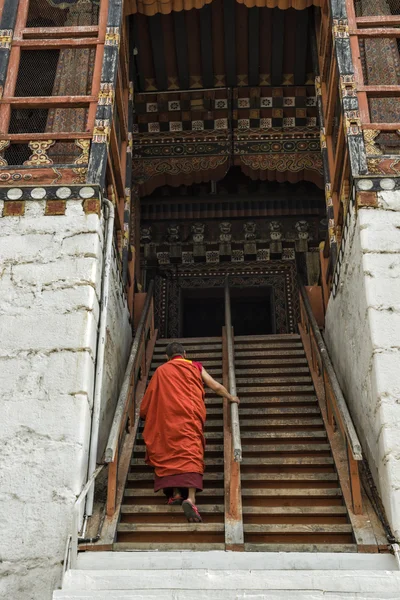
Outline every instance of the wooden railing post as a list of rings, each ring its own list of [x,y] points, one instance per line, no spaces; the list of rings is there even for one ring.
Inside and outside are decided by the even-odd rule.
[[[109,465],[108,475],[107,498],[106,513],[108,517],[112,517],[114,515],[116,506],[117,482],[118,470],[118,462],[119,448],[117,447],[114,460]]]
[[[240,462],[234,460],[232,433],[230,407],[227,399],[223,399],[223,406],[224,448],[224,475],[225,515],[225,549],[232,551],[244,551],[244,540],[242,506]],[[227,336],[226,327],[223,327],[223,384],[229,390],[229,373]]]
[[[346,443],[349,468],[349,472],[351,491],[353,510],[354,514],[363,514],[362,495],[360,478],[359,469],[359,462],[354,459],[351,449],[348,443]]]

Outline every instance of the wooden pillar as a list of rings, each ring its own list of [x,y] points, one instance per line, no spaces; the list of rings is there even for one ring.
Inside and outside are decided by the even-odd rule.
[[[116,87],[123,14],[123,0],[109,0],[107,23],[100,88],[113,94],[113,98],[115,98]],[[97,184],[104,187],[107,164],[107,159],[112,125],[113,107],[113,103],[99,103],[97,107],[95,118],[95,126],[93,132],[93,140],[88,170],[87,181],[92,184]]]

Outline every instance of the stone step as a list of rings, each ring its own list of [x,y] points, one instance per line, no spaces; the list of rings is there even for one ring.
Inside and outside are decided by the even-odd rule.
[[[244,570],[251,569],[256,577],[257,571],[274,570],[286,571],[313,570],[333,571],[342,569],[346,571],[354,570],[359,571],[364,571],[367,577],[370,570],[391,571],[396,571],[397,566],[395,557],[388,553],[357,553],[343,554],[331,553],[307,554],[294,552],[286,553],[273,552],[263,555],[259,553],[225,552],[201,552],[195,553],[179,552],[173,553],[151,552],[124,553],[106,551],[102,552],[87,552],[79,553],[77,566],[79,570],[143,570],[190,570],[200,568],[212,571],[217,570],[232,569],[238,572]],[[345,508],[336,506],[331,509],[338,512],[346,513]],[[276,511],[278,507],[265,507],[265,511]],[[288,507],[287,510],[298,511],[300,507]],[[305,507],[300,510],[315,510],[314,507]],[[318,511],[325,511],[327,507],[318,507]]]
[[[191,597],[197,600],[199,593],[207,591],[213,593],[207,598],[214,598],[217,591],[225,593],[229,590],[237,594],[239,590],[247,591],[243,598],[253,598],[253,590],[264,594],[263,598],[269,600],[273,591],[286,592],[281,598],[296,598],[299,591],[306,591],[309,600],[314,600],[313,591],[322,592],[328,597],[333,599],[340,598],[339,594],[349,593],[362,594],[374,592],[376,598],[384,598],[383,594],[400,594],[400,573],[395,571],[390,572],[374,571],[335,571],[315,570],[311,571],[301,570],[288,571],[276,570],[258,570],[256,577],[251,568],[239,571],[231,568],[223,570],[191,569],[177,570],[163,569],[112,570],[104,571],[99,570],[69,571],[66,575],[63,586],[65,594],[69,591],[108,591],[123,590],[131,594],[131,598],[142,599],[142,590],[157,592],[160,599],[169,590],[177,594],[179,590],[184,591],[187,599],[189,590],[192,590]],[[56,591],[54,598],[63,598]]]

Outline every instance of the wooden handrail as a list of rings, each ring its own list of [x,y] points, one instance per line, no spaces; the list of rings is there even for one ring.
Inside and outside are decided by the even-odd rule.
[[[305,309],[306,315],[316,341],[323,366],[330,380],[340,416],[345,427],[345,433],[355,460],[361,461],[363,458],[361,445],[339,383],[331,361],[310,304],[306,291],[302,282],[299,282],[299,289],[302,303]]]
[[[104,462],[109,465],[108,476],[107,503],[106,512],[108,517],[113,517],[117,508],[118,480],[118,474],[119,462],[126,449],[123,440],[125,431],[129,432],[130,438],[134,437],[137,430],[138,420],[136,401],[136,395],[140,397],[139,388],[144,392],[146,382],[149,373],[154,345],[157,333],[154,329],[154,307],[153,298],[154,284],[151,282],[133,343],[116,407],[104,456]]]
[[[129,393],[135,369],[137,366],[139,356],[141,360],[145,350],[143,346],[143,335],[149,320],[150,309],[152,305],[154,286],[154,282],[151,281],[142,313],[131,349],[129,358],[119,396],[105,452],[105,462],[109,463],[114,461],[118,444],[123,416],[126,412],[126,405],[129,400]]]
[[[336,424],[342,433],[346,446],[349,469],[349,475],[353,506],[353,513],[362,514],[362,497],[359,470],[359,464],[363,459],[362,448],[338,380],[310,304],[307,293],[300,278],[298,284],[300,295],[301,325],[305,333],[309,335],[311,358],[311,368],[321,377],[324,386],[327,418],[327,425],[333,432]],[[320,365],[316,359],[315,353],[319,355]]]
[[[229,376],[229,391],[232,396],[237,396],[234,357],[234,350],[231,315],[230,295],[228,278],[225,282],[225,323],[227,342],[228,370]],[[237,403],[231,403],[231,417],[232,439],[232,444],[234,459],[237,462],[241,462],[242,458],[242,450],[240,432],[239,415]]]

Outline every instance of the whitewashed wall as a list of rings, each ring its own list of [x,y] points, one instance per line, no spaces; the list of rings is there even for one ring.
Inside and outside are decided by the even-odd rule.
[[[373,475],[381,495],[389,521],[396,537],[400,539],[400,192],[380,192],[379,197],[379,209],[362,209],[352,216],[351,234],[347,238],[344,264],[342,264],[338,295],[330,298],[326,318],[326,341],[340,382],[349,405]]]
[[[26,201],[25,217],[3,217],[0,205],[0,439],[0,597],[16,600],[49,600],[59,581],[67,536],[71,529],[72,507],[86,480],[102,269],[103,225],[97,214],[84,214],[81,201],[67,201],[66,215],[60,216],[44,216],[45,202]],[[109,324],[107,357],[106,403],[114,369],[119,380],[126,354],[127,336],[121,335],[121,327],[128,325],[127,310],[122,300],[114,267],[110,307],[115,313]]]
[[[123,287],[115,256],[114,257],[111,272],[110,291],[108,301],[108,311],[105,356],[105,362],[103,382],[102,404],[100,418],[99,444],[98,451],[98,460],[101,460],[107,441],[120,389],[124,375],[132,340],[126,297],[123,291]]]

